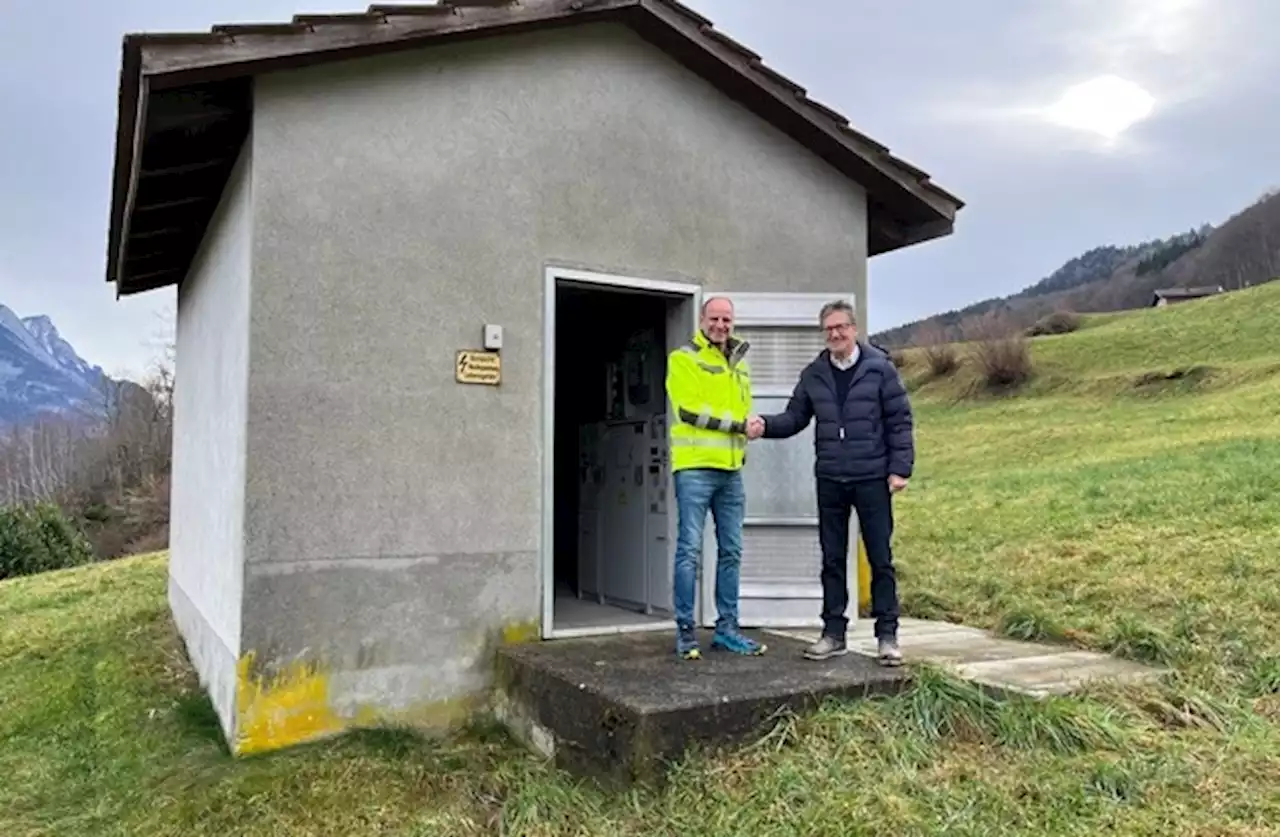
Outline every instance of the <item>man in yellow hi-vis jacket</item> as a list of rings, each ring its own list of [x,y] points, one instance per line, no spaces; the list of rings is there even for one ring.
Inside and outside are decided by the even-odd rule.
[[[748,343],[733,336],[734,306],[725,298],[711,298],[703,304],[699,329],[691,342],[669,354],[666,388],[674,415],[670,433],[672,468],[678,518],[678,535],[674,558],[673,598],[677,631],[676,652],[684,659],[700,658],[694,620],[697,569],[708,510],[713,515],[718,546],[715,592],[717,619],[711,647],[749,655],[763,654],[765,647],[740,633],[738,622],[739,577],[746,498],[741,472],[747,451],[747,420],[751,410],[750,374],[745,358]]]

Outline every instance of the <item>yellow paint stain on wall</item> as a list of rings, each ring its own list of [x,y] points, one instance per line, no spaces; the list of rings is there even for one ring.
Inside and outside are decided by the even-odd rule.
[[[522,644],[535,641],[541,638],[540,624],[537,619],[524,622],[509,623],[502,628],[502,642],[507,645]]]
[[[328,676],[315,667],[299,663],[290,666],[267,680],[255,677],[252,672],[254,654],[250,652],[239,659],[237,670],[237,729],[236,753],[246,755],[280,749],[342,731],[346,725],[330,708]]]

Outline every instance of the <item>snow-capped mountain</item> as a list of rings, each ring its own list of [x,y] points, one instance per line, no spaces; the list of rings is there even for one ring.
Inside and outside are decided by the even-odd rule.
[[[0,305],[0,425],[11,426],[31,421],[43,413],[70,414],[91,417],[102,413],[105,401],[103,383],[106,377],[102,369],[87,362],[62,338],[48,316],[37,316],[21,319],[6,306]]]
[[[48,316],[41,315],[23,318],[21,322],[40,347],[57,361],[60,366],[87,381],[96,381],[103,373],[99,367],[93,366],[79,356],[67,341],[63,339]]]

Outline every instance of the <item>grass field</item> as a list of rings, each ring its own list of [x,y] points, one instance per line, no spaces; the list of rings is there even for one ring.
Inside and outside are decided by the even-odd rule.
[[[992,627],[1013,636],[1046,638],[1168,664],[1176,673],[1166,684],[1045,701],[994,702],[938,672],[923,671],[910,694],[872,703],[830,706],[814,716],[781,724],[753,746],[718,759],[693,755],[663,793],[604,794],[554,772],[492,730],[477,728],[449,742],[426,742],[400,731],[372,732],[288,753],[236,762],[223,751],[211,712],[193,684],[166,615],[163,555],[0,584],[0,834],[8,835],[515,835],[1141,834],[1280,835],[1280,340],[1271,326],[1280,307],[1280,283],[1220,298],[1090,322],[1078,333],[1035,341],[1039,374],[1023,396],[964,399],[966,369],[949,381],[917,381],[919,473],[898,507],[898,552],[906,611]],[[1200,366],[1208,370],[1173,382],[1140,383],[1149,373]]]

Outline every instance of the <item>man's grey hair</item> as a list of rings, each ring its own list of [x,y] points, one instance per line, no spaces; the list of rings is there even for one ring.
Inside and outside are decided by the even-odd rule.
[[[827,317],[833,313],[840,312],[844,313],[848,316],[850,323],[856,324],[857,320],[853,306],[845,300],[841,299],[824,304],[820,312],[819,321],[820,326],[824,324]]]

